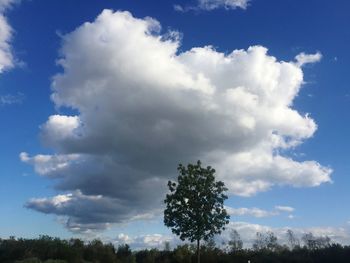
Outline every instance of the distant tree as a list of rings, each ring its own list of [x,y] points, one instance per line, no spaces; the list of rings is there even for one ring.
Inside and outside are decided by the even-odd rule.
[[[239,233],[238,233],[235,229],[230,232],[230,239],[228,243],[229,249],[230,252],[234,252],[240,250],[242,250],[243,246],[243,242],[241,238]]]
[[[331,243],[331,239],[327,236],[320,236],[322,237],[317,237],[316,240],[316,245],[317,249],[321,249],[325,248],[330,247]]]
[[[253,249],[257,251],[262,250],[266,250],[275,251],[280,247],[277,241],[277,238],[273,232],[269,231],[264,234],[259,232],[256,233],[256,239],[253,244]]]
[[[253,243],[253,249],[257,251],[261,250],[265,248],[265,243],[264,236],[261,232],[257,232],[256,234],[256,238]]]
[[[173,252],[174,254],[174,262],[177,263],[190,263],[192,262],[192,258],[193,252],[189,245],[185,244],[186,245],[180,245],[175,248]]]
[[[205,244],[205,248],[208,250],[215,250],[216,246],[216,241],[215,243],[214,237],[209,238],[208,240],[206,240]]]
[[[170,246],[170,242],[166,241],[164,244],[164,251],[170,251],[171,250]]]
[[[305,234],[304,234],[302,238],[305,247],[310,250],[321,249],[323,249],[329,247],[331,244],[331,239],[327,236],[324,237],[322,236],[317,237],[315,236],[310,232]]]
[[[129,245],[127,244],[122,244],[118,246],[116,254],[118,259],[122,261],[120,262],[130,263],[135,262],[135,260],[134,255],[133,255]]]
[[[292,230],[288,229],[286,233],[288,245],[291,250],[295,249],[295,248],[300,246],[300,242],[298,238],[297,238]]]
[[[302,237],[303,243],[304,241],[304,246],[308,249],[312,250],[316,249],[316,239],[312,233],[310,231],[309,233],[305,233]]]
[[[222,181],[216,181],[214,175],[215,171],[212,167],[202,168],[199,160],[196,165],[190,164],[186,167],[181,164],[178,167],[179,174],[178,179],[178,183],[169,181],[168,186],[171,193],[166,195],[165,203],[166,207],[164,214],[164,222],[167,227],[171,228],[172,232],[179,236],[181,240],[189,239],[192,242],[197,241],[197,262],[200,262],[200,241],[209,239],[216,234],[220,234],[224,227],[229,221],[229,216],[224,208],[224,202],[227,198],[225,192],[227,189]]]

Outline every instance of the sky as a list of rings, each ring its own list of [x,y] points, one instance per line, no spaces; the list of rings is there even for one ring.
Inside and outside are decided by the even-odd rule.
[[[177,1],[95,0],[83,1],[53,0],[0,0],[0,169],[0,238],[12,236],[30,238],[45,234],[62,238],[79,237],[87,240],[97,238],[117,244],[128,243],[134,248],[162,247],[167,240],[174,246],[180,242],[163,224],[163,202],[167,189],[166,182],[177,178],[177,164],[193,163],[200,159],[204,165],[212,165],[216,170],[216,177],[227,185],[229,198],[225,204],[231,217],[229,227],[217,240],[227,241],[231,230],[236,229],[249,247],[257,232],[272,231],[283,241],[287,229],[291,229],[299,236],[308,232],[321,236],[327,235],[335,242],[350,244],[349,183],[349,119],[350,91],[349,86],[350,1],[288,0],[205,0]]]

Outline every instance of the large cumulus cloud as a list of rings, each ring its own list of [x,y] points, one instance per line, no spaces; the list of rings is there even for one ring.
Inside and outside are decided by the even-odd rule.
[[[217,168],[217,176],[227,184],[230,194],[250,196],[279,184],[297,187],[312,187],[330,181],[331,169],[312,161],[297,162],[289,157],[279,154],[280,150],[293,148],[312,136],[318,127],[309,116],[298,113],[293,107],[293,102],[303,84],[302,65],[316,60],[305,53],[294,62],[279,61],[268,53],[265,47],[253,46],[245,50],[235,50],[228,54],[220,53],[210,46],[193,48],[185,52],[179,52],[180,41],[176,32],[168,32],[162,35],[160,24],[152,18],[137,19],[127,12],[104,10],[94,22],[84,24],[64,37],[59,63],[64,71],[54,76],[52,87],[52,99],[56,107],[69,107],[80,113],[74,116],[53,115],[41,126],[41,137],[44,144],[54,150],[56,154],[31,156],[25,153],[20,154],[22,160],[33,165],[39,174],[57,180],[56,188],[65,192],[64,202],[58,197],[30,200],[26,206],[39,211],[67,216],[70,225],[82,227],[96,223],[100,225],[116,222],[122,222],[139,215],[150,213],[161,204],[167,180],[175,178],[177,164],[200,160]],[[77,209],[82,203],[90,209]]]

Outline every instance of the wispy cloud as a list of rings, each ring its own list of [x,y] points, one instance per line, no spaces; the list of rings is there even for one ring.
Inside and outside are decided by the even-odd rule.
[[[286,212],[290,212],[290,213],[295,211],[295,208],[288,206],[275,206],[275,209],[278,211]]]
[[[18,93],[14,95],[12,94],[0,95],[0,106],[3,106],[15,104],[20,104],[24,101],[25,97],[26,96],[22,93]]]
[[[251,0],[197,0],[197,3],[194,5],[180,6],[182,5],[174,5],[174,10],[180,12],[194,11],[198,10],[207,11],[211,11],[215,9],[219,9],[222,8],[228,10],[236,9],[238,8],[242,9],[246,9],[248,6]]]
[[[252,208],[234,208],[226,206],[225,208],[230,216],[252,216],[258,218],[268,217],[280,215],[281,213],[292,212],[296,209],[293,208],[288,206],[275,206],[275,209],[271,210],[266,210],[254,207]]]

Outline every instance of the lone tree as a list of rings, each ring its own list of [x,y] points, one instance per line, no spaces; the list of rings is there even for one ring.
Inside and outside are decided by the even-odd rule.
[[[181,240],[187,239],[192,242],[197,241],[197,262],[200,262],[200,240],[208,240],[216,234],[220,234],[225,228],[224,226],[229,223],[229,216],[224,208],[224,202],[227,198],[225,192],[227,189],[222,181],[216,181],[214,175],[215,171],[212,167],[202,168],[200,160],[194,165],[189,163],[186,167],[181,164],[178,167],[179,174],[178,179],[178,183],[169,181],[168,186],[171,193],[166,195],[164,202],[166,205],[164,212],[164,222],[167,227],[171,228],[172,232],[179,236]]]

